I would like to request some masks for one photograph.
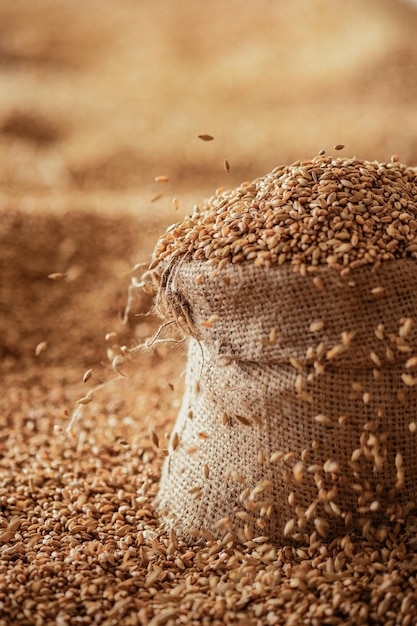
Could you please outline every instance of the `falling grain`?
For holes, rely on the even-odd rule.
[[[35,354],[37,357],[41,355],[44,351],[45,352],[48,346],[48,343],[45,341],[43,341],[38,344],[37,345],[35,349]]]
[[[91,395],[87,395],[87,396],[81,398],[77,400],[77,404],[82,405],[86,405],[91,403],[93,399]]]
[[[48,275],[48,278],[55,281],[58,281],[66,279],[68,276],[68,274],[59,272],[55,272]]]
[[[88,381],[91,377],[92,376],[93,368],[90,368],[86,370],[83,376],[83,379],[82,379],[84,383],[88,382]]]

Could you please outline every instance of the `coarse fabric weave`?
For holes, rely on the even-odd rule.
[[[315,273],[298,274],[287,264],[265,268],[249,264],[230,264],[215,273],[206,263],[184,259],[172,267],[163,287],[167,301],[187,315],[190,334],[184,399],[172,434],[179,440],[164,463],[156,505],[167,524],[186,540],[208,530],[218,536],[230,531],[242,542],[260,534],[279,544],[290,536],[303,539],[314,531],[330,537],[355,530],[369,534],[382,528],[411,510],[417,498],[417,451],[415,425],[417,410],[417,390],[407,363],[417,352],[417,325],[403,326],[408,317],[417,319],[416,261],[400,259],[383,263],[375,273],[366,265],[343,277],[331,267],[319,267]]]

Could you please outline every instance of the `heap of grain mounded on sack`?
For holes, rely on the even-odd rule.
[[[173,225],[158,241],[147,277],[155,293],[155,308],[166,322],[174,321],[190,340],[184,398],[171,438],[169,455],[164,465],[156,503],[161,516],[185,539],[229,534],[243,542],[260,535],[277,542],[290,539],[314,542],[318,536],[331,537],[356,529],[369,539],[383,540],[393,522],[402,522],[415,507],[417,497],[416,424],[417,392],[417,292],[415,285],[417,250],[417,173],[393,157],[388,164],[320,155],[315,158],[278,167],[270,173],[232,191],[219,192],[180,224]]]

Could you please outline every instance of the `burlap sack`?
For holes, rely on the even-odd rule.
[[[388,523],[400,520],[413,508],[417,495],[416,418],[417,398],[412,357],[417,354],[417,333],[412,321],[417,312],[416,262],[407,258],[386,262],[375,273],[366,265],[343,277],[330,267],[320,267],[316,273],[302,276],[288,265],[259,268],[250,264],[228,265],[214,276],[207,263],[183,260],[171,269],[164,282],[164,295],[173,310],[187,319],[190,333],[185,395],[171,438],[170,453],[164,464],[156,506],[164,521],[185,539],[195,538],[207,529],[216,536],[229,532],[243,542],[261,534],[278,543],[288,538],[305,539],[314,534],[330,537],[355,530],[381,538]]]

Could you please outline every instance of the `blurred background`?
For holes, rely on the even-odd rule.
[[[22,193],[48,190],[53,193],[110,191],[138,193],[154,191],[153,178],[162,173],[171,177],[171,191],[181,188],[206,191],[225,182],[224,158],[231,163],[230,184],[261,174],[278,164],[314,155],[320,148],[332,148],[335,143],[345,143],[347,154],[372,159],[387,160],[394,151],[409,163],[417,161],[415,132],[417,128],[417,16],[414,6],[400,0],[351,0],[345,3],[326,0],[261,1],[246,4],[238,0],[214,0],[208,3],[191,0],[90,0],[82,5],[66,0],[1,0],[0,9],[0,179],[4,193]],[[197,135],[210,133],[216,140],[204,143]]]
[[[240,0],[117,0],[89,0],[83,4],[66,0],[1,0],[0,11],[0,321],[4,331],[0,340],[1,366],[13,369],[43,341],[49,346],[42,358],[54,361],[71,358],[90,362],[101,354],[104,331],[116,326],[124,306],[131,264],[147,260],[158,235],[220,187],[230,187],[263,174],[279,164],[314,156],[320,148],[331,154],[334,144],[346,144],[342,155],[385,161],[395,152],[409,165],[417,164],[417,5],[403,0],[291,0],[260,0],[244,3]],[[66,273],[62,282],[47,279],[51,272]],[[212,142],[199,139],[201,133],[213,136]],[[154,182],[161,175],[169,177],[166,183]],[[225,158],[230,164],[230,173],[225,172]]]

